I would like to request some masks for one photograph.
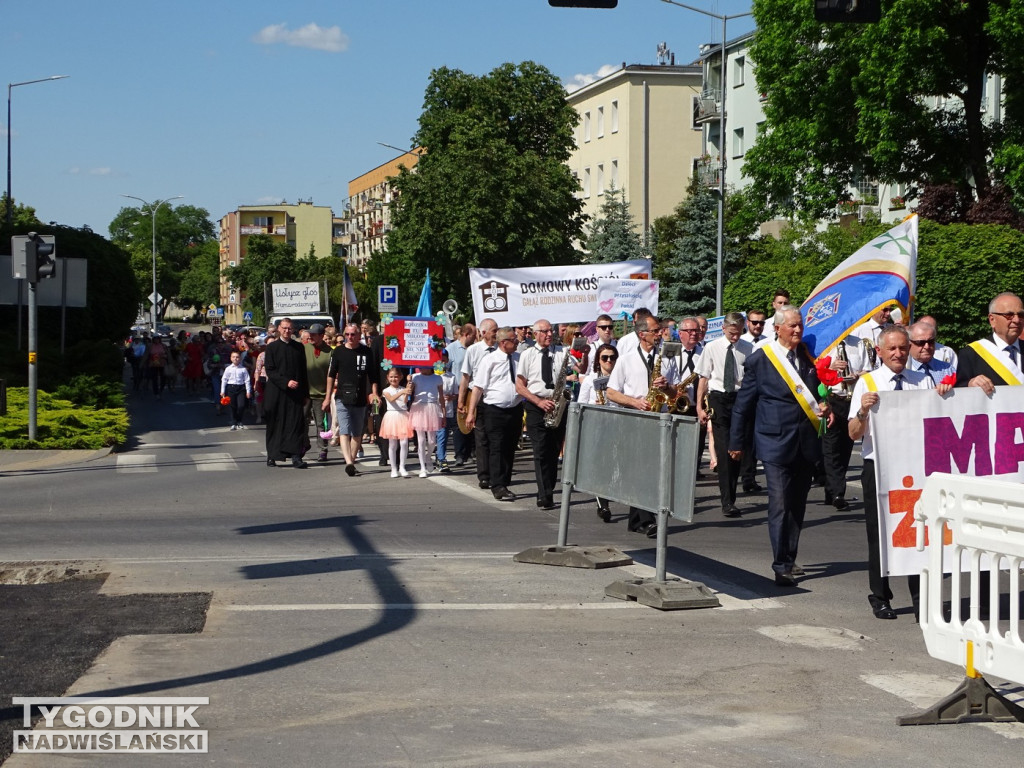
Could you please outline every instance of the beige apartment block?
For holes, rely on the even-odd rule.
[[[700,65],[623,65],[622,68],[569,94],[567,100],[581,116],[576,132],[576,148],[569,161],[571,170],[578,180],[585,213],[592,217],[598,216],[607,191],[613,188],[623,188],[639,230],[646,233],[657,217],[668,215],[685,196],[695,166],[702,153],[702,131],[694,120],[701,92],[703,73]]]
[[[339,242],[346,247],[348,263],[352,266],[362,269],[373,253],[386,250],[387,235],[391,228],[391,204],[396,197],[390,180],[399,175],[399,169],[403,166],[411,170],[416,166],[422,149],[416,149],[374,168],[350,181],[348,191],[349,197],[341,217],[341,222],[344,226],[344,232],[339,234]]]
[[[254,235],[262,234],[295,247],[297,255],[301,258],[313,253],[319,258],[333,255],[334,216],[330,207],[314,205],[311,201],[301,201],[294,205],[286,204],[263,206],[242,206],[220,219],[220,271],[239,264],[246,256],[248,239]],[[220,286],[220,306],[225,308],[224,324],[243,323],[242,302],[246,295],[236,288],[222,274]]]

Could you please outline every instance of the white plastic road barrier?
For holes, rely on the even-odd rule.
[[[930,475],[915,509],[918,550],[927,550],[928,563],[921,576],[921,603],[920,624],[930,656],[966,667],[966,679],[957,690],[925,712],[898,719],[901,725],[952,723],[976,721],[1024,721],[1024,710],[994,689],[982,678],[982,672],[1024,686],[1024,641],[1021,636],[1021,566],[1024,561],[1024,487],[1019,483],[937,473]],[[1009,573],[1009,607],[1002,616],[998,572],[993,567],[990,590],[988,583],[992,564]],[[949,603],[943,601],[944,574],[949,574]],[[969,597],[967,617],[962,616],[962,598]]]

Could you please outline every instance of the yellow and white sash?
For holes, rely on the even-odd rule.
[[[1004,384],[1015,386],[1024,384],[1024,377],[1018,367],[1004,360],[1001,355],[1002,351],[991,339],[982,339],[968,344],[995,372],[1002,379]]]
[[[775,343],[770,343],[762,347],[766,356],[787,385],[797,402],[801,407],[811,422],[816,432],[820,425],[820,420],[817,414],[817,404],[816,393],[809,390],[808,386],[804,383],[795,367],[791,364],[786,356],[778,354]]]

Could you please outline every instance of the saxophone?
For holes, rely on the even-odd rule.
[[[649,405],[652,412],[660,412],[662,407],[666,405],[669,412],[673,411],[675,404],[675,400],[662,390],[653,386],[653,381],[661,376],[662,362],[663,357],[673,358],[678,354],[681,348],[681,344],[677,342],[666,342],[661,344],[652,369],[651,378],[652,384],[645,398]]]
[[[572,399],[572,391],[566,387],[566,380],[572,364],[572,357],[569,350],[564,351],[563,362],[554,383],[552,399],[555,403],[555,408],[545,414],[543,421],[545,427],[551,429],[557,428],[562,421],[565,411]],[[580,352],[586,348],[587,343],[581,336],[573,339],[572,350]]]
[[[699,377],[698,373],[695,371],[677,385],[677,396],[671,402],[670,411],[674,413],[682,413],[690,408],[691,403],[685,392],[688,387]]]
[[[836,348],[836,355],[837,359],[847,364],[846,368],[843,372],[842,388],[844,395],[849,395],[850,393],[848,378],[850,376],[849,361],[848,355],[846,351],[846,345],[845,341],[840,341]]]

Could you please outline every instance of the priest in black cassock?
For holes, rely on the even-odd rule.
[[[266,423],[267,467],[275,467],[276,461],[290,458],[295,468],[307,468],[302,456],[309,449],[308,430],[304,409],[309,397],[306,362],[303,345],[292,338],[292,320],[285,318],[278,323],[279,339],[266,347],[265,368],[267,379],[264,396],[264,408]]]

